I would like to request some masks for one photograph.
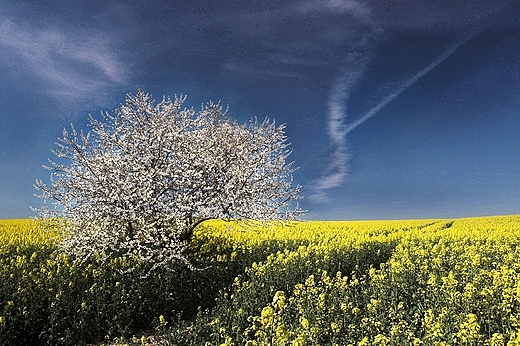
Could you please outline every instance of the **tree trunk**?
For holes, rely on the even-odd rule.
[[[203,222],[211,219],[213,218],[202,218],[194,222],[192,218],[190,218],[190,220],[189,225],[188,225],[186,230],[182,233],[179,239],[182,241],[187,241],[188,243],[190,242],[194,232],[194,229]]]

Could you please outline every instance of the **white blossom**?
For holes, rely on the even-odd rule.
[[[283,125],[278,126],[267,118],[263,122],[253,119],[243,125],[229,118],[219,103],[208,102],[198,113],[193,109],[181,109],[186,97],[165,98],[158,104],[147,94],[138,89],[136,95],[127,94],[126,103],[112,113],[102,113],[102,121],[89,116],[91,133],[78,133],[72,124],[70,132],[64,129],[53,152],[58,158],[47,167],[51,172],[50,184],[38,180],[35,186],[41,193],[37,196],[44,200],[43,208],[35,209],[43,220],[61,220],[69,233],[62,245],[69,252],[81,258],[97,253],[109,255],[113,253],[135,255],[162,267],[175,259],[181,259],[195,227],[205,220],[223,218],[227,219],[269,221],[296,219],[304,213],[294,202],[300,198],[301,185],[293,185],[293,162],[286,162],[290,153]]]

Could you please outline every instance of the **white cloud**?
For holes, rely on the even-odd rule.
[[[370,8],[363,3],[359,1],[353,0],[330,0],[320,1],[310,0],[302,2],[297,5],[300,11],[306,13],[311,11],[347,13],[361,19],[366,20],[370,19]]]
[[[367,55],[353,55],[349,56],[346,72],[340,77],[331,91],[328,102],[327,132],[329,137],[330,143],[333,148],[328,169],[323,173],[321,177],[311,183],[310,189],[311,191],[309,198],[312,202],[319,203],[326,203],[328,199],[325,191],[341,186],[347,177],[350,157],[347,149],[345,136],[346,132],[345,122],[347,118],[346,103],[354,86],[362,76],[366,68],[368,62]]]
[[[365,24],[370,24],[351,45],[351,52],[347,54],[343,74],[337,79],[330,92],[327,104],[328,111],[327,116],[327,131],[332,149],[329,168],[317,179],[311,182],[310,187],[311,194],[308,198],[315,203],[324,203],[328,202],[327,190],[339,187],[344,183],[348,175],[350,156],[346,143],[346,135],[348,131],[347,123],[351,119],[348,119],[347,104],[351,93],[363,75],[370,60],[372,45],[382,31],[377,25],[373,25],[369,16],[370,11],[360,5],[355,1],[328,1],[329,6],[350,10],[354,9],[356,16]]]
[[[432,70],[447,59],[461,46],[481,31],[486,24],[490,14],[496,13],[497,8],[493,7],[478,15],[470,16],[464,24],[473,23],[470,27],[471,33],[455,42],[428,65],[414,75],[397,83],[393,91],[384,97],[373,107],[361,117],[350,119],[346,108],[350,93],[358,81],[363,77],[364,71],[370,59],[370,47],[382,30],[371,18],[371,11],[366,7],[359,5],[356,1],[346,0],[330,0],[319,4],[337,9],[351,10],[364,24],[369,24],[368,28],[353,46],[353,50],[359,53],[349,55],[347,60],[345,73],[340,77],[332,88],[328,101],[328,135],[333,148],[330,167],[321,177],[311,183],[310,189],[312,193],[310,200],[319,203],[328,202],[327,190],[339,187],[344,183],[347,177],[350,157],[346,145],[346,135],[355,128],[376,115],[382,109]]]
[[[58,30],[54,28],[39,28],[24,23],[19,24],[7,18],[0,18],[0,57],[6,57],[6,64],[11,65],[16,64],[18,72],[12,73],[23,73],[25,77],[34,78],[44,87],[43,92],[48,94],[57,99],[60,103],[72,103],[88,99],[91,100],[101,93],[109,86],[122,83],[127,79],[127,70],[112,49],[110,39],[96,32],[89,32]]]

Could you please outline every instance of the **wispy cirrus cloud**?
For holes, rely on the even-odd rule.
[[[226,28],[226,32],[234,32],[234,42],[241,53],[239,61],[236,54],[223,54],[226,60],[222,65],[223,69],[235,72],[250,72],[254,75],[289,77],[301,80],[313,78],[317,75],[337,73],[339,52],[347,50],[365,37],[365,33],[374,27],[370,17],[370,8],[360,1],[350,0],[328,0],[322,1],[296,0],[257,7],[253,10],[247,6],[237,5],[233,12],[217,13],[208,19],[206,25],[214,25],[218,28]]]
[[[370,25],[353,46],[354,53],[349,53],[345,67],[345,71],[332,87],[327,104],[328,108],[327,127],[330,142],[333,149],[331,156],[331,162],[327,170],[317,179],[312,182],[310,188],[311,192],[310,200],[316,203],[324,203],[328,202],[327,191],[340,186],[344,183],[348,175],[350,155],[346,145],[346,135],[355,128],[376,115],[387,105],[440,64],[450,57],[456,50],[482,30],[481,23],[475,28],[472,24],[469,29],[470,33],[448,46],[443,53],[438,56],[428,65],[410,77],[398,81],[397,86],[374,106],[361,116],[353,117],[347,112],[347,105],[352,90],[362,78],[366,68],[371,58],[371,47],[383,31],[371,17],[371,11],[354,4],[345,4],[356,1],[338,0],[334,2],[346,9],[354,9],[358,19]],[[492,13],[496,13],[497,9],[493,7],[483,14],[478,14],[465,19],[473,24],[481,22]]]
[[[349,52],[346,57],[342,75],[336,80],[331,89],[327,103],[327,132],[332,150],[329,166],[318,179],[314,180],[310,185],[311,192],[309,199],[315,203],[324,203],[328,202],[327,191],[342,185],[348,176],[350,155],[347,148],[346,137],[348,130],[347,124],[350,120],[347,111],[347,103],[353,90],[364,74],[372,55],[373,46],[382,32],[381,28],[372,20],[370,10],[360,3],[356,1],[339,0],[335,1],[330,0],[329,5],[336,9],[340,8],[346,11],[352,11],[355,18],[360,22],[359,27],[365,28],[356,40],[351,43]]]
[[[15,78],[21,73],[24,77],[35,81],[42,86],[42,92],[47,94],[54,98],[65,107],[76,102],[95,99],[104,92],[107,87],[125,82],[128,76],[128,71],[112,48],[110,39],[105,35],[91,31],[86,31],[65,29],[60,30],[55,27],[38,27],[25,23],[19,24],[13,18],[0,18],[0,59],[4,58],[6,66],[15,67],[11,71],[11,76]]]
[[[347,112],[347,107],[346,103],[352,90],[358,81],[363,75],[369,60],[367,54],[358,55],[354,54],[349,57],[349,59],[347,71],[338,79],[331,91],[328,102],[327,132],[332,150],[329,166],[325,172],[316,180],[312,182],[310,199],[316,203],[324,203],[328,201],[326,191],[333,188],[341,186],[347,177],[350,155],[347,148],[346,137],[346,129],[345,124]]]

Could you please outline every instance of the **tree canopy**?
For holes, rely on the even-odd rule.
[[[138,89],[135,95],[128,94],[125,103],[111,113],[103,113],[100,121],[89,115],[90,133],[77,132],[72,124],[70,131],[63,129],[63,137],[58,139],[57,148],[53,152],[58,158],[45,167],[51,171],[50,184],[37,179],[35,187],[40,191],[39,197],[44,200],[43,208],[35,209],[41,218],[64,220],[69,233],[63,244],[68,251],[83,257],[95,253],[110,254],[114,252],[135,255],[162,265],[176,258],[180,258],[197,225],[209,219],[257,220],[262,221],[289,220],[296,219],[305,212],[293,203],[300,198],[301,186],[293,183],[294,162],[286,162],[290,153],[283,125],[278,126],[267,118],[261,123],[255,118],[242,125],[231,118],[219,103],[208,102],[199,110],[181,108],[187,97],[164,98],[157,105],[150,95]]]

